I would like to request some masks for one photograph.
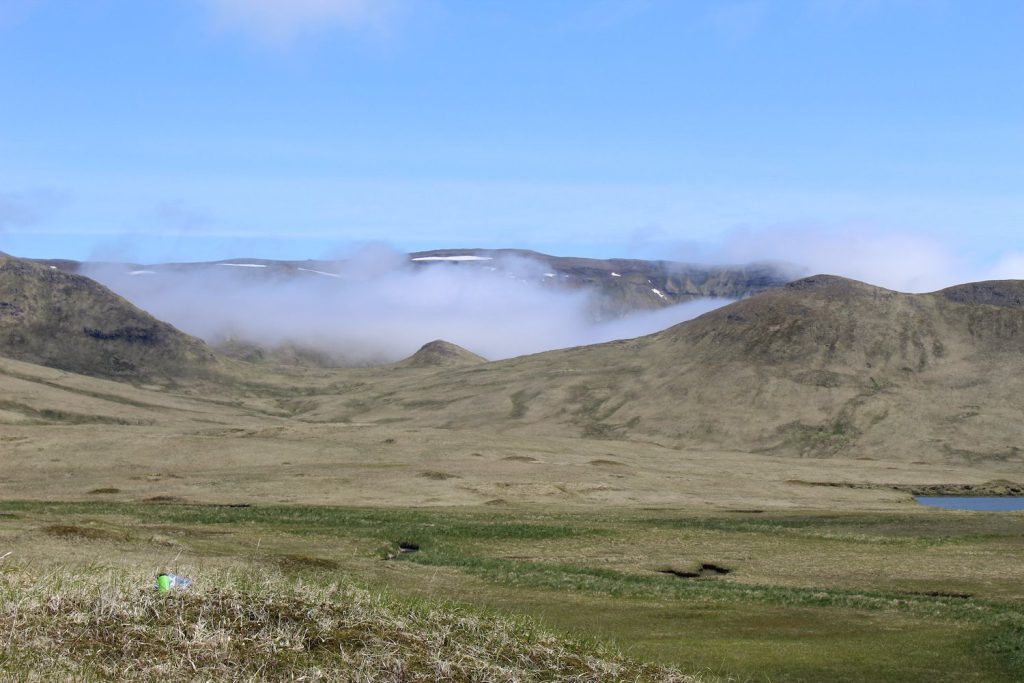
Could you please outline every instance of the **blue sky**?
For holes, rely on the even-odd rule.
[[[902,264],[917,270],[904,287],[921,287],[960,275],[1024,276],[1024,3],[891,0],[537,0],[5,0],[0,3],[0,250],[26,256],[183,260],[246,256],[314,258],[343,254],[354,245],[379,239],[408,250],[451,246],[522,247],[563,254],[709,260],[787,258],[841,268],[851,258],[868,264],[849,273],[881,280]]]

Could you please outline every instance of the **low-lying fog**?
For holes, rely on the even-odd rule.
[[[383,249],[368,249],[332,268],[333,276],[308,270],[285,276],[243,267],[210,267],[200,270],[135,272],[118,265],[92,265],[84,272],[153,315],[213,344],[235,339],[268,347],[291,345],[324,353],[339,364],[364,364],[394,361],[408,356],[429,340],[444,339],[493,360],[560,348],[634,337],[659,331],[730,302],[724,299],[707,299],[603,321],[595,320],[598,292],[563,290],[545,283],[545,265],[521,258],[496,260],[491,267],[442,264],[414,268],[405,254]]]

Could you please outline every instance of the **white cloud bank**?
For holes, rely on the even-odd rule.
[[[714,263],[776,262],[793,265],[792,277],[823,273],[843,276],[903,292],[927,292],[970,281],[1024,278],[1024,252],[1009,250],[997,256],[979,251],[969,238],[957,239],[919,232],[896,232],[861,226],[830,228],[818,226],[778,226],[767,228],[742,228],[731,231],[717,244],[704,247],[691,245],[675,250],[674,258]]]
[[[159,318],[213,343],[233,338],[270,347],[291,344],[325,353],[341,364],[380,363],[408,357],[429,340],[445,339],[493,360],[554,349],[650,334],[729,302],[725,300],[703,300],[605,322],[594,321],[592,292],[569,291],[545,285],[544,265],[522,259],[501,259],[493,262],[498,268],[446,264],[412,267],[404,254],[373,246],[343,262],[330,277],[311,270],[275,279],[269,269],[240,267],[210,268],[201,273],[192,271],[134,274],[122,266],[92,266],[86,273]]]

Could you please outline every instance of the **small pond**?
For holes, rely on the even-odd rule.
[[[1024,496],[915,496],[918,503],[928,506],[954,510],[965,510],[999,512],[1024,510]]]

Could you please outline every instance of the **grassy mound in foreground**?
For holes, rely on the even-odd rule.
[[[32,567],[0,567],[0,630],[8,635],[0,652],[0,674],[12,677],[182,681],[195,680],[506,681],[618,681],[696,682],[695,678],[664,668],[631,662],[599,646],[573,643],[546,633],[525,621],[497,618],[450,606],[404,603],[348,585],[316,586],[270,574],[204,573],[193,589],[162,595],[154,592],[149,574],[103,569],[76,571],[64,568],[42,572]]]

